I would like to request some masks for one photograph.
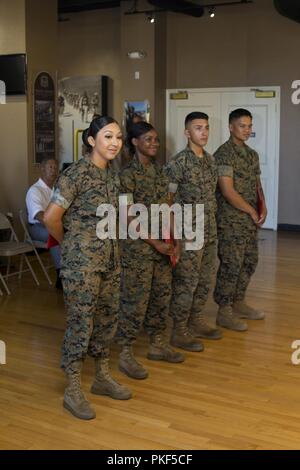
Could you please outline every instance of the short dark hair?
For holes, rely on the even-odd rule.
[[[52,161],[52,160],[56,162],[57,163],[58,163],[55,157],[56,156],[50,155],[46,155],[44,156],[43,156],[40,162],[40,166],[44,167],[47,163],[48,161]]]
[[[240,108],[233,110],[229,115],[229,123],[242,117],[250,117],[252,120],[252,114],[248,110],[241,108]]]
[[[185,119],[185,127],[192,121],[196,119],[201,119],[209,121],[209,116],[206,114],[202,112],[195,111],[188,114]]]

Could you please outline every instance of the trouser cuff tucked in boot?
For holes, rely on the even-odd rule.
[[[214,328],[207,324],[204,317],[203,313],[201,312],[200,314],[194,315],[191,316],[189,322],[189,328],[192,335],[197,338],[214,339],[214,340],[221,339],[222,337],[222,333],[220,329]]]
[[[95,418],[96,414],[94,410],[86,399],[82,391],[81,386],[81,375],[82,361],[77,361],[72,363],[69,369],[66,374],[68,381],[68,385],[65,391],[63,404],[64,408],[71,412],[75,416],[80,419],[89,420]]]
[[[188,351],[195,352],[200,352],[204,350],[204,346],[201,342],[196,340],[195,338],[190,332],[187,326],[186,321],[181,321],[179,322],[175,321],[171,337],[171,345]]]
[[[150,337],[150,345],[149,350],[147,356],[148,359],[153,360],[164,361],[172,363],[180,363],[184,361],[184,356],[180,353],[172,349],[170,345],[161,333],[160,334],[152,335]]]
[[[218,326],[240,332],[246,331],[248,328],[247,323],[241,320],[233,311],[232,307],[230,306],[220,306],[218,312],[216,322]]]
[[[96,366],[96,374],[94,382],[91,388],[91,392],[98,395],[107,395],[114,399],[123,400],[130,399],[132,395],[130,390],[126,387],[122,385],[117,382],[110,376],[109,367],[109,358],[95,358]]]
[[[132,346],[124,346],[120,354],[119,359],[119,367],[120,371],[124,373],[128,376],[134,379],[138,379],[139,380],[148,378],[148,373],[146,369],[136,360],[133,354]]]

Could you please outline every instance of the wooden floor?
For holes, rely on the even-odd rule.
[[[113,346],[112,363],[113,376],[132,389],[133,397],[130,401],[122,402],[89,394],[93,373],[93,363],[89,358],[85,363],[83,386],[97,413],[97,418],[89,422],[80,421],[61,408],[65,379],[59,368],[60,349],[64,328],[64,311],[62,295],[44,282],[40,288],[35,287],[29,274],[21,282],[9,280],[13,295],[0,297],[0,339],[7,343],[7,365],[0,365],[0,449],[293,449],[300,449],[300,366],[291,364],[292,342],[300,337],[300,234],[284,233],[278,234],[265,231],[260,234],[260,263],[250,288],[248,297],[252,305],[265,310],[266,321],[249,322],[249,332],[237,333],[224,330],[224,338],[220,341],[205,341],[205,351],[201,353],[187,353],[185,363],[176,365],[148,361],[145,357],[147,348],[146,336],[142,336],[136,347],[137,356],[150,371],[149,379],[142,381],[130,380],[117,370],[117,347]],[[211,300],[206,308],[211,319],[216,316],[216,307]]]

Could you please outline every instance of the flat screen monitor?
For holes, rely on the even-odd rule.
[[[11,54],[9,55],[0,55],[0,79],[5,83],[6,87],[6,95],[21,95],[26,94],[26,54]]]

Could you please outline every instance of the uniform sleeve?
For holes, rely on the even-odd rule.
[[[73,179],[67,174],[62,174],[59,178],[55,187],[53,195],[51,199],[51,202],[61,207],[66,210],[70,207],[72,203],[78,195],[78,190],[77,185]]]
[[[183,171],[182,166],[179,160],[175,159],[169,162],[164,168],[164,172],[167,176],[169,181],[169,192],[172,193],[176,193],[179,184],[182,183],[183,179]]]
[[[258,176],[261,174],[260,164],[259,159],[259,154],[258,156],[257,152],[254,152],[254,167],[255,175]]]
[[[233,170],[232,158],[230,152],[225,150],[226,149],[218,149],[214,155],[215,161],[217,167],[217,171],[218,177],[226,176],[229,177],[233,178],[234,171]]]
[[[135,180],[133,175],[131,171],[126,169],[121,172],[119,176],[120,180],[120,197],[123,202],[123,198],[127,198],[126,200],[128,205],[132,204],[134,203],[134,199],[133,195],[135,190]]]

